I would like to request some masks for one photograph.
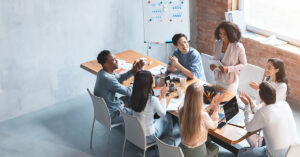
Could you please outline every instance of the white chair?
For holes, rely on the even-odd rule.
[[[215,85],[216,84],[215,80],[214,73],[215,72],[211,71],[209,63],[210,62],[208,61],[213,59],[213,56],[207,54],[201,53],[202,63],[207,82]]]
[[[238,89],[238,93],[240,92],[244,92],[248,94],[250,96],[254,98],[255,98],[255,90],[250,87],[249,84],[251,81],[258,82],[262,82],[264,74],[264,69],[257,66],[251,64],[247,64],[247,65],[240,73]]]
[[[300,154],[300,144],[295,144],[297,145],[291,145],[287,151],[286,156],[287,157],[298,157]]]
[[[163,142],[156,137],[155,136],[156,141],[159,151],[159,156],[162,157],[184,157],[184,155],[180,147],[176,147],[176,146],[169,145]]]
[[[92,94],[88,88],[86,89],[91,97],[93,104],[94,112],[94,116],[91,133],[90,142],[90,149],[92,149],[92,140],[93,132],[95,121],[96,120],[104,126],[109,129],[108,144],[109,146],[109,142],[110,134],[111,129],[115,127],[123,124],[123,122],[121,122],[113,124],[111,123],[111,119],[108,108],[106,104],[104,99],[100,97],[98,97]]]
[[[143,129],[141,124],[137,118],[131,115],[129,115],[120,110],[121,113],[123,117],[125,125],[125,136],[122,153],[122,157],[124,156],[125,147],[126,143],[127,140],[143,150],[143,156],[145,157],[145,156],[147,149],[155,145],[156,145],[155,141],[151,141],[150,143],[147,143],[146,137]]]

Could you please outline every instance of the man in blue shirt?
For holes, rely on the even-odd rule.
[[[195,49],[191,47],[189,47],[189,44],[185,35],[180,33],[181,34],[175,34],[172,39],[172,41],[174,45],[177,49],[174,51],[173,56],[169,56],[169,61],[168,72],[173,72],[177,70],[181,71],[182,73],[188,77],[188,78],[193,79],[194,77],[203,81],[206,81],[206,79],[203,68],[202,63],[202,61],[200,53]]]
[[[127,87],[121,84],[124,81],[128,79],[133,75],[134,75],[143,67],[144,63],[142,60],[133,64],[133,68],[127,72],[123,74],[117,74],[113,71],[117,69],[118,69],[118,62],[117,60],[111,52],[107,50],[102,50],[98,55],[97,59],[98,63],[102,65],[103,69],[102,69],[98,72],[96,81],[94,89],[94,95],[101,97],[104,99],[108,107],[112,121],[112,123],[114,123],[119,122],[123,120],[118,109],[119,108],[123,109],[125,112],[129,112],[128,108],[125,107],[125,104],[128,105],[132,91],[132,84],[131,84]],[[125,96],[120,98],[116,97],[116,93],[118,93],[123,95]]]

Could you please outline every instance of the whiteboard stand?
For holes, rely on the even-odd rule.
[[[149,58],[149,52],[151,48],[151,43],[149,42],[144,42],[147,43],[147,55]]]

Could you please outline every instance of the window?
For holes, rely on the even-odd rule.
[[[275,34],[277,38],[284,40],[290,43],[295,45],[300,46],[300,1],[298,0],[240,0],[245,14],[245,20],[247,25],[247,29],[250,31],[261,34],[269,36]]]

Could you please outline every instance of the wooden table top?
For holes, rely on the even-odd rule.
[[[238,127],[228,124],[224,125],[221,129],[209,130],[209,134],[216,137],[229,144],[236,144],[253,134],[254,133],[249,133],[243,128]],[[144,68],[146,70],[161,65],[166,66],[166,64],[157,60],[153,59],[149,57],[139,53],[132,50],[127,50],[116,54],[114,54],[117,59],[121,59],[124,60],[129,63],[133,63],[134,61],[143,57],[147,58],[147,62],[152,61],[152,64],[148,65],[146,64]],[[80,67],[96,75],[102,68],[102,66],[96,61],[98,60],[91,60],[93,61],[86,62],[81,64]],[[223,94],[225,94],[224,99],[223,101],[227,101],[231,99],[234,95],[231,93],[227,91],[223,90]],[[169,102],[171,98],[175,98],[179,96],[178,95],[177,92],[174,92],[170,93],[167,99],[167,103]],[[193,79],[187,81],[186,86],[187,87],[191,84],[198,81],[202,81],[201,80]],[[127,86],[129,85],[133,78],[132,76],[131,78],[126,81],[123,82],[124,85]],[[173,111],[172,114],[178,117],[178,112]],[[175,86],[179,86],[178,82]]]

